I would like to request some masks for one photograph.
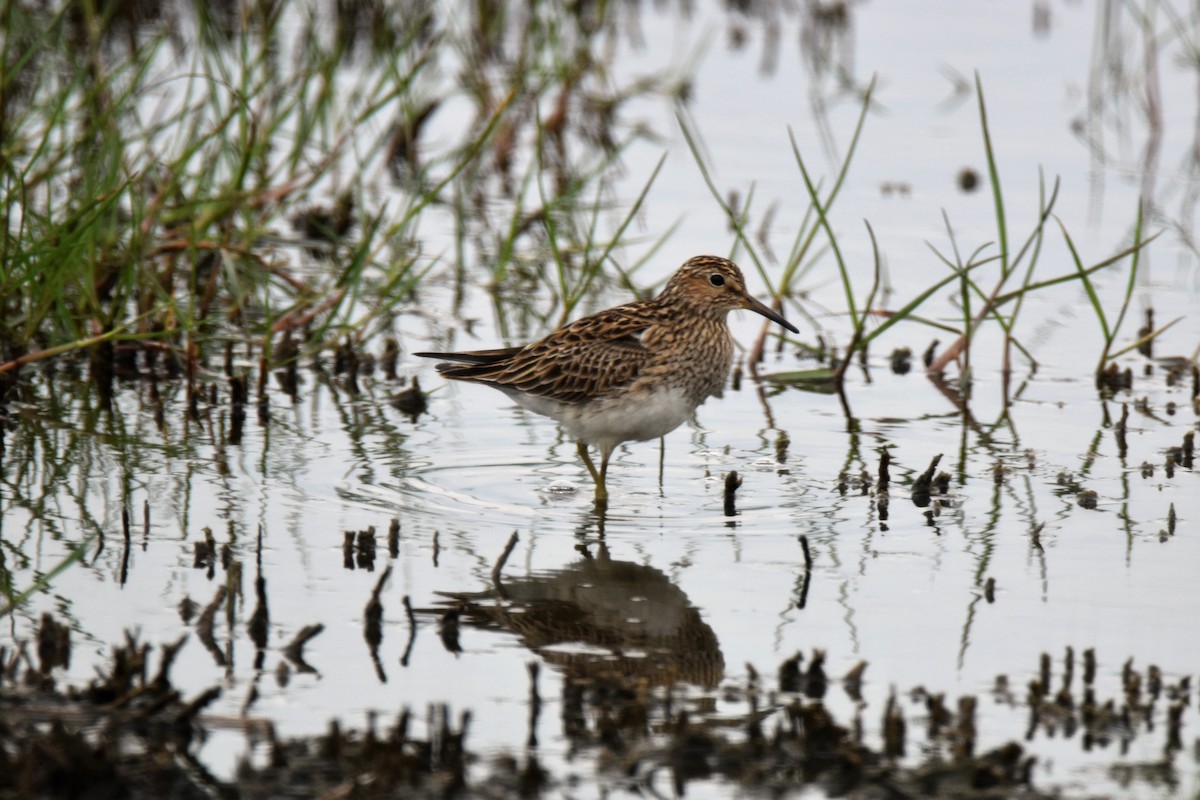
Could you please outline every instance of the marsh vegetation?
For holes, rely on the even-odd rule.
[[[1200,502],[1193,459],[1200,381],[1200,260],[1195,231],[1200,184],[1200,17],[1185,4],[1157,0],[1095,9],[1048,1],[995,10],[983,35],[974,14],[950,2],[924,18],[857,3],[180,3],[0,3],[0,621],[0,796],[80,796],[91,786],[142,796],[390,796],[397,786],[439,795],[794,792],[959,796],[1198,795],[1196,679]],[[607,508],[595,507],[572,444],[552,422],[523,414],[486,389],[447,385],[410,353],[523,343],[587,312],[654,293],[683,259],[707,251],[737,260],[756,294],[797,324],[801,334],[739,318],[731,389],[662,441],[618,448]]]

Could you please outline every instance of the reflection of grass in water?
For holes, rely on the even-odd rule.
[[[0,594],[6,603],[0,606],[0,616],[4,616],[25,603],[34,595],[49,588],[56,577],[82,559],[91,543],[97,538],[98,534],[94,532],[85,536],[83,540],[71,546],[71,552],[60,560],[55,566],[45,573],[39,574],[29,586],[19,591],[12,584],[12,575],[6,566],[0,563]]]
[[[445,702],[427,708],[424,721],[404,703],[392,724],[371,712],[366,730],[343,729],[353,716],[342,710],[323,736],[283,739],[256,705],[253,692],[237,716],[205,713],[223,693],[216,684],[197,692],[177,679],[174,664],[188,636],[153,647],[131,631],[112,647],[85,691],[62,690],[52,678],[70,659],[69,632],[46,613],[37,637],[11,656],[0,650],[6,718],[0,736],[9,769],[0,775],[0,789],[13,796],[58,796],[71,786],[99,786],[130,796],[342,796],[347,786],[361,787],[354,797],[541,797],[567,784],[633,792],[670,782],[681,797],[689,785],[716,792],[791,794],[814,790],[832,795],[983,798],[1052,798],[1078,786],[1077,759],[1113,751],[1106,787],[1168,791],[1180,788],[1185,714],[1190,697],[1190,682],[1152,665],[1142,671],[1126,661],[1118,685],[1104,674],[1092,649],[1083,650],[1078,682],[1074,650],[1067,646],[1061,676],[1053,674],[1051,656],[1043,652],[1039,670],[997,675],[988,705],[972,693],[955,697],[920,686],[899,694],[894,685],[880,714],[863,699],[863,685],[872,681],[867,661],[860,661],[843,676],[827,674],[825,652],[816,648],[808,660],[799,652],[782,662],[772,678],[749,667],[747,679],[726,683],[719,694],[698,690],[684,676],[665,674],[659,688],[639,672],[561,670],[561,739],[569,748],[569,758],[538,763],[544,681],[537,661],[529,663],[528,714],[505,720],[505,750],[524,750],[524,768],[515,757],[485,757],[467,746],[475,710],[458,705],[457,722]],[[201,745],[221,730],[240,733],[266,750],[267,758],[245,758],[229,780],[213,776]],[[307,667],[299,650],[287,658],[300,671]],[[1150,757],[1150,745],[1162,741],[1162,757]],[[1012,690],[1028,676],[1028,693]],[[1021,743],[1010,731],[1025,729]]]

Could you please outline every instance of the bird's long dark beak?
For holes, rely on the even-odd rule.
[[[799,333],[798,329],[786,320],[783,316],[755,298],[747,294],[743,295],[744,307],[757,313],[781,325],[794,333]]]

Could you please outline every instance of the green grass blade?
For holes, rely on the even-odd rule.
[[[1061,220],[1056,218],[1077,270],[1077,274],[1088,296],[1101,328],[1105,341],[1105,351],[1111,342],[1112,337],[1105,312],[1094,287],[1078,253],[1073,241]],[[1104,366],[1105,361],[1102,356],[1100,368]]]
[[[863,323],[857,311],[852,280],[838,244],[836,235],[829,223],[825,208],[805,165],[793,132],[789,126],[789,138],[797,165],[800,170],[809,198],[810,203],[816,212],[819,223],[826,233],[840,276],[847,305],[855,332],[859,332]]]
[[[1147,343],[1155,339],[1163,333],[1185,318],[1179,317],[1140,337],[1128,345],[1115,352],[1109,354],[1108,358],[1110,361],[1138,348]]]
[[[988,124],[986,104],[981,79],[978,72],[975,72],[975,80],[981,128],[993,198],[993,202],[1000,253],[1000,259],[1002,276],[1006,279],[1010,269],[1007,236],[1006,214],[994,149]]]
[[[1131,301],[1139,269],[1141,250],[1139,249],[1132,254],[1130,271],[1125,293],[1120,310],[1112,326],[1111,338],[1107,339],[1101,361],[1101,367],[1106,366],[1108,361],[1115,356],[1110,356],[1109,351],[1125,317]],[[1133,239],[1135,243],[1140,240],[1143,223],[1143,213],[1144,203],[1139,201],[1138,205]]]

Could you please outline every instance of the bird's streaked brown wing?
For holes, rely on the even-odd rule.
[[[632,382],[654,355],[643,343],[642,335],[655,324],[653,315],[646,313],[642,302],[603,311],[568,324],[544,338],[523,347],[458,353],[419,353],[415,355],[441,358],[458,363],[440,363],[437,370],[446,377],[514,388],[520,391],[565,403],[575,403],[602,395]]]

